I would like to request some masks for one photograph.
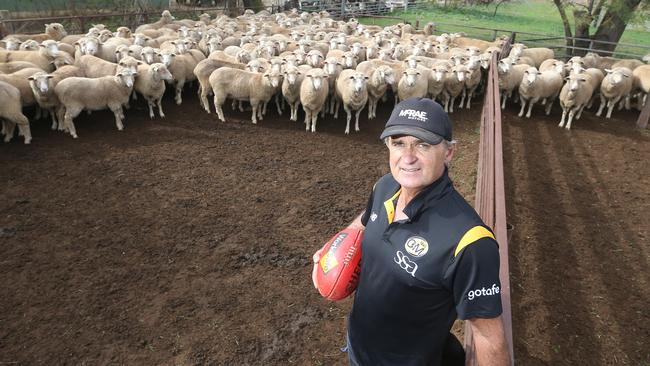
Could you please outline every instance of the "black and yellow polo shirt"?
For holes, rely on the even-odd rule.
[[[501,314],[498,246],[491,231],[487,229],[476,212],[455,189],[445,170],[443,176],[416,196],[404,209],[409,220],[394,221],[395,207],[401,187],[390,174],[383,177],[375,185],[362,220],[366,228],[362,246],[361,275],[349,321],[350,347],[360,365],[367,366],[430,366],[439,364],[443,345],[456,318],[492,318]]]

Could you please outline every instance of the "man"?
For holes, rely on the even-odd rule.
[[[351,365],[368,366],[423,366],[464,364],[464,354],[458,342],[450,332],[451,327],[457,317],[468,321],[472,328],[479,365],[506,365],[510,363],[501,316],[498,246],[491,231],[487,229],[478,215],[454,188],[446,170],[454,154],[451,121],[440,105],[427,98],[409,98],[396,105],[381,136],[388,148],[390,171],[375,184],[365,210],[349,226],[365,230],[362,246],[361,274],[348,324],[348,353]],[[321,256],[318,251],[314,256],[315,264]]]

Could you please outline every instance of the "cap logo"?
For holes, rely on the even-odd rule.
[[[426,122],[427,120],[427,112],[410,109],[404,109],[399,112],[399,116],[402,117],[406,116],[408,119],[415,120],[422,122]]]

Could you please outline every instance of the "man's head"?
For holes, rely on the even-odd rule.
[[[439,104],[427,98],[415,98],[407,99],[399,103],[394,109],[381,136],[389,148],[390,154],[390,166],[392,175],[401,185],[403,189],[415,194],[441,177],[444,172],[445,165],[450,162],[454,151],[454,144],[452,140],[452,127],[450,119]]]

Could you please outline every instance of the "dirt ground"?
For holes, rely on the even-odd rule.
[[[317,134],[305,133],[302,123],[291,122],[273,112],[257,126],[250,124],[250,114],[229,112],[226,124],[201,110],[192,92],[187,92],[180,109],[165,98],[166,119],[150,120],[142,103],[127,111],[124,132],[116,131],[111,113],[99,112],[77,118],[78,141],[48,129],[47,123],[33,123],[33,144],[25,147],[20,140],[0,146],[0,284],[0,365],[346,365],[345,355],[338,349],[344,345],[345,318],[352,301],[332,302],[323,300],[310,283],[311,254],[362,209],[374,181],[387,171],[387,152],[377,138],[390,109],[383,107],[374,121],[361,120],[361,132],[345,136],[343,119],[320,121]],[[504,116],[508,220],[516,227],[510,247],[516,360],[522,365],[640,365],[650,361],[647,304],[649,298],[648,191],[649,134],[633,130],[635,113],[617,113],[610,122],[585,115],[570,133],[556,128],[557,110],[550,120],[537,116],[529,121],[516,118],[511,109]],[[452,115],[460,147],[452,168],[452,177],[460,191],[473,203],[480,106],[480,101],[470,110]]]

